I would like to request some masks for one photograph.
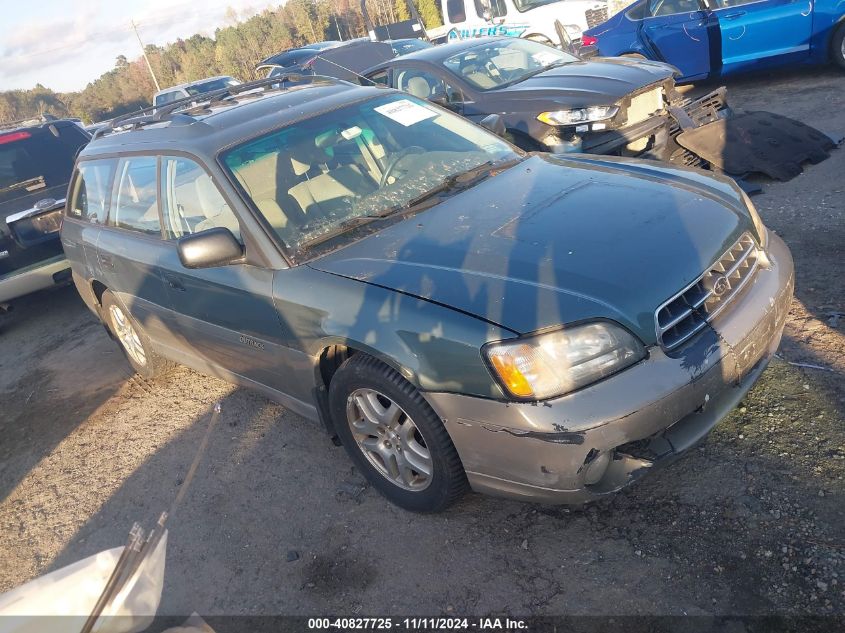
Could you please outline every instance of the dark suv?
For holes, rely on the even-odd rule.
[[[793,289],[793,265],[787,246],[763,225],[752,203],[730,179],[633,159],[525,154],[487,130],[437,106],[398,91],[311,77],[277,88],[282,79],[266,79],[212,95],[203,104],[167,106],[152,114],[118,122],[82,152],[72,184],[61,235],[79,292],[122,347],[136,372],[151,377],[177,362],[262,392],[295,412],[324,423],[375,487],[403,508],[441,510],[467,488],[548,502],[581,502],[618,490],[701,440],[757,380],[779,343]]]
[[[76,155],[91,137],[75,121],[53,120],[0,124],[0,304],[29,293],[70,279],[70,270],[63,254],[59,233],[66,193]]]

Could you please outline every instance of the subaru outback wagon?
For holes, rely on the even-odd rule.
[[[778,345],[793,290],[793,263],[786,245],[763,225],[752,203],[732,181],[701,172],[631,159],[522,153],[491,132],[434,105],[397,91],[312,77],[291,85],[267,79],[215,94],[197,107],[189,103],[116,123],[82,152],[70,189],[62,239],[80,294],[117,340],[137,373],[150,378],[176,362],[259,391],[335,434],[372,485],[403,508],[428,511],[443,509],[468,489],[544,502],[581,503],[618,490],[697,443],[739,401],[760,375]]]

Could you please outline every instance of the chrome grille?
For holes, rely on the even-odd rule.
[[[590,9],[585,12],[585,16],[588,27],[592,28],[604,22],[608,19],[608,10],[606,6],[598,9]]]
[[[687,341],[700,331],[710,322],[735,298],[757,270],[758,262],[757,244],[751,234],[746,231],[730,249],[693,283],[661,306],[656,313],[656,326],[658,342],[667,351],[675,348]]]

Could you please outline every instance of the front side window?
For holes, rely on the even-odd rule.
[[[140,156],[121,159],[118,164],[112,203],[109,215],[109,225],[152,235],[160,235],[161,228],[160,224],[157,193],[157,158],[150,156]]]
[[[450,23],[455,24],[466,22],[466,13],[464,0],[446,0],[447,10],[449,21]]]
[[[165,234],[168,239],[174,239],[212,228],[222,227],[230,230],[240,240],[240,229],[237,219],[210,176],[200,165],[190,159],[179,157],[164,157],[161,164],[162,194],[162,213],[164,221]]]
[[[446,59],[443,63],[448,70],[481,90],[489,90],[516,83],[552,67],[579,61],[575,56],[534,41],[513,38],[506,40],[495,40],[485,44],[473,47]]]
[[[514,0],[514,4],[519,12],[526,12],[538,7],[558,2],[561,0]]]
[[[507,12],[506,6],[504,0],[474,0],[477,15],[481,18],[485,18],[485,12],[489,12],[489,18],[495,18],[505,16]]]
[[[75,181],[70,203],[67,207],[68,216],[94,223],[103,222],[107,216],[109,193],[115,168],[116,161],[112,159],[104,159],[80,162],[78,169],[78,175]]]
[[[408,95],[393,94],[366,100],[325,113],[248,141],[224,153],[221,160],[252,204],[274,229],[295,261],[313,255],[315,246],[334,239],[350,239],[356,227],[400,210],[436,188],[443,188],[447,177],[519,157],[509,145],[494,135],[460,117],[440,110]]]

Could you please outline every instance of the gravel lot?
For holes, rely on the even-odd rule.
[[[119,351],[69,287],[22,300],[0,329],[0,592],[97,551],[121,544],[134,520],[149,526],[169,506],[203,435],[210,406],[221,399],[225,411],[187,500],[172,522],[162,612],[173,614],[488,614],[845,614],[845,243],[845,148],[789,183],[769,183],[755,201],[766,223],[788,242],[797,263],[797,289],[780,354],[745,401],[703,444],[683,459],[614,497],[582,509],[535,506],[472,495],[444,515],[419,517],[390,505],[364,483],[341,448],[334,447],[320,428],[257,395],[182,368],[150,384],[132,377]],[[845,131],[845,75],[828,68],[797,71],[730,82],[730,102],[739,109],[765,109],[797,118],[827,131]],[[790,365],[807,362],[830,371]]]

